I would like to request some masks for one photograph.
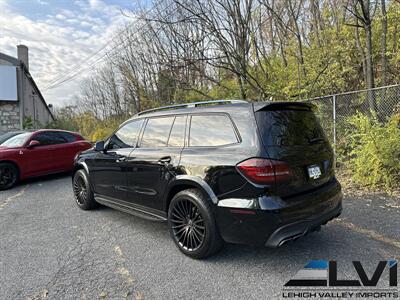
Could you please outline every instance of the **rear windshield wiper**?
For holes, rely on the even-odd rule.
[[[309,139],[309,143],[311,144],[323,142],[325,141],[323,138],[319,137],[320,138],[315,138]]]

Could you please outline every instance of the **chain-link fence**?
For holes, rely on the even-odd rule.
[[[330,141],[335,145],[340,141],[346,138],[346,133],[350,128],[348,119],[359,112],[365,114],[375,113],[378,119],[383,122],[387,120],[397,113],[400,113],[400,84],[366,90],[355,91],[325,96],[304,100],[303,101],[311,102],[318,107],[317,114],[319,115],[321,123]]]

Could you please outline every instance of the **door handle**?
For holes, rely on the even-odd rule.
[[[126,161],[126,157],[122,157],[120,158],[119,158],[115,161],[118,163]]]
[[[165,156],[167,157],[163,157],[157,161],[161,164],[169,164],[171,161],[171,157],[169,156]]]

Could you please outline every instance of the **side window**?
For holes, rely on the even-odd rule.
[[[192,115],[191,120],[189,146],[221,146],[231,144],[239,142],[238,141],[233,128],[232,123],[230,119],[227,115]]]
[[[67,139],[60,133],[58,132],[50,132],[50,136],[52,137],[53,144],[60,144],[67,143]]]
[[[136,144],[138,136],[143,120],[136,120],[138,121],[133,121],[126,124],[122,127],[110,137],[108,142],[107,149],[108,149],[131,148],[136,146]]]
[[[57,132],[44,132],[37,134],[33,139],[38,141],[42,146],[46,145],[50,145],[66,143],[66,142],[62,137],[57,134]]]
[[[184,145],[185,130],[186,124],[186,116],[177,116],[173,124],[168,142],[168,146],[171,147],[183,147]]]
[[[167,142],[173,121],[174,121],[174,117],[162,117],[158,118],[153,118],[149,119],[145,128],[143,136],[140,147],[144,148],[159,147],[165,147],[167,144]]]
[[[51,139],[50,135],[46,132],[47,133],[40,133],[33,137],[33,140],[39,141],[40,145],[47,145],[51,144]]]
[[[67,132],[58,132],[57,134],[61,136],[67,143],[75,142],[76,141],[76,137],[73,135]]]

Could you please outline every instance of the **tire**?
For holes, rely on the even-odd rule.
[[[18,168],[15,164],[6,162],[2,162],[4,163],[0,163],[0,190],[4,190],[9,189],[15,186],[17,183],[19,179],[19,172]]]
[[[210,200],[206,198],[200,190],[196,189],[190,189],[179,192],[175,195],[171,201],[168,212],[168,223],[171,236],[180,251],[189,257],[197,259],[205,258],[219,251],[223,245],[223,241],[218,230],[213,212],[213,208]]]
[[[78,207],[84,210],[90,210],[96,208],[98,205],[94,198],[93,192],[89,183],[88,176],[86,170],[80,169],[73,174],[72,187],[73,185],[73,192],[76,204],[78,205]]]

